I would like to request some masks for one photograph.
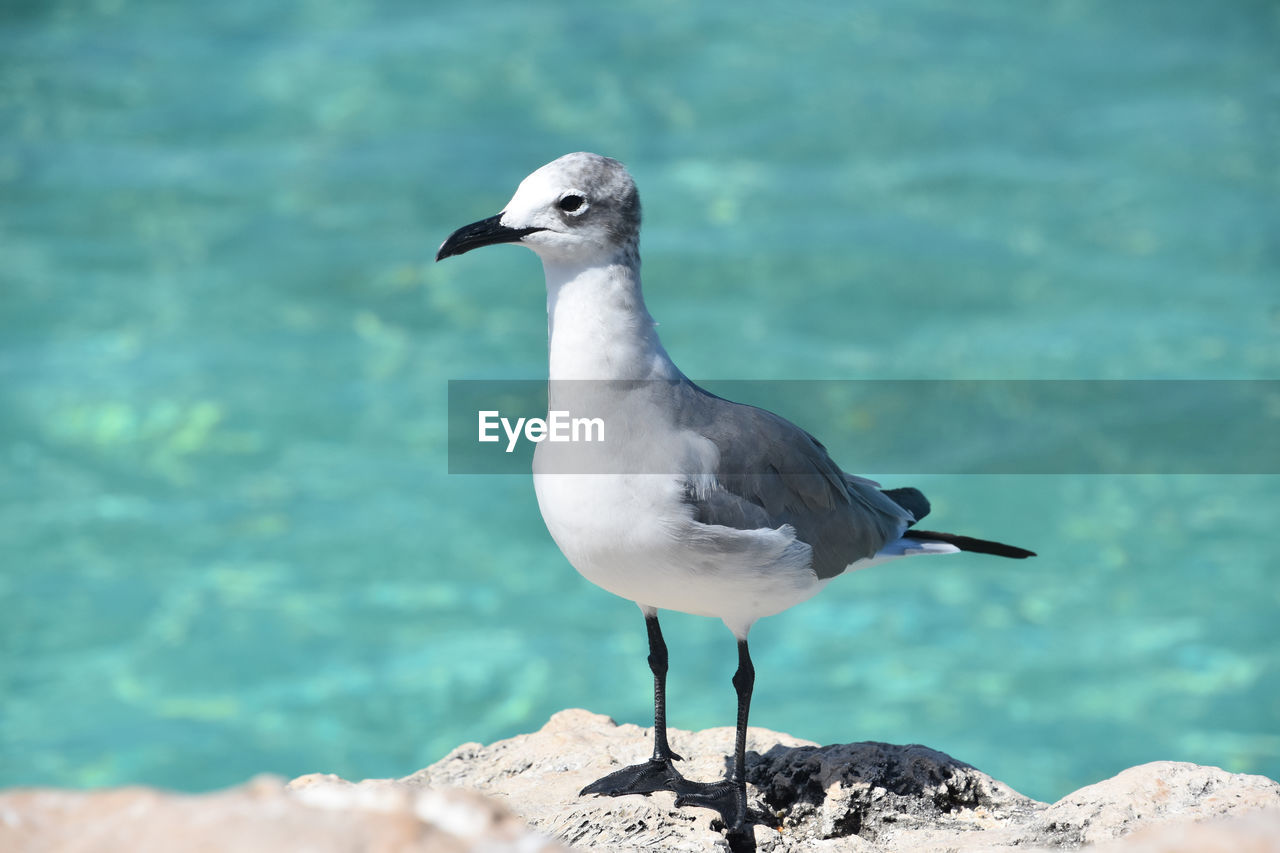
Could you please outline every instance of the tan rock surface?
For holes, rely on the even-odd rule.
[[[864,743],[825,746],[754,727],[748,737],[748,779],[753,810],[771,817],[775,827],[758,826],[755,835],[759,851],[976,851],[1074,848],[1154,827],[1180,827],[1182,833],[1195,822],[1252,814],[1253,826],[1268,823],[1277,830],[1272,851],[1280,852],[1280,783],[1260,776],[1231,774],[1217,768],[1171,762],[1142,765],[1076,792],[1051,805],[1031,800],[974,768],[927,747]],[[727,849],[712,812],[694,809],[676,810],[671,793],[613,798],[577,797],[577,791],[602,774],[648,757],[650,731],[577,709],[558,713],[538,732],[485,746],[468,743],[427,768],[400,781],[409,786],[458,786],[494,795],[538,829],[582,850],[637,851],[641,850],[700,851]],[[677,764],[682,774],[700,782],[725,777],[734,734],[730,727],[696,732],[669,730],[672,749],[690,759]],[[1228,838],[1232,823],[1219,821],[1200,828]]]
[[[437,763],[402,779],[349,782],[334,776],[308,774],[287,784],[266,777],[227,791],[188,796],[138,788],[87,792],[21,789],[0,792],[0,852],[9,853],[104,851],[314,851],[542,853],[565,849],[548,837],[584,851],[724,851],[728,845],[711,811],[676,808],[671,793],[614,798],[578,797],[581,787],[619,766],[645,760],[650,748],[649,731],[582,710],[557,713],[540,731],[491,744],[461,746]],[[748,744],[749,793],[759,821],[754,838],[758,851],[856,853],[1089,849],[1104,853],[1226,853],[1280,853],[1280,782],[1174,761],[1137,766],[1050,804],[1033,801],[968,765],[926,747],[863,743],[825,746],[761,729],[750,729]],[[725,777],[734,733],[725,727],[698,732],[670,730],[671,746],[689,759],[678,764],[684,776],[704,781]]]
[[[1130,768],[1111,778],[1075,791],[1042,811],[1035,822],[1045,837],[1064,845],[1094,844],[1121,837],[1152,826],[1185,827],[1191,823],[1280,808],[1280,784],[1263,776],[1230,773],[1221,769],[1187,763],[1163,761],[1150,763]],[[1279,831],[1276,838],[1280,850]]]
[[[279,778],[261,777],[239,787],[207,794],[185,795],[138,787],[91,791],[16,789],[0,792],[0,852],[13,853],[280,853],[285,850],[330,853],[551,853],[564,848],[536,834],[493,800],[468,791],[420,791],[386,780],[356,785],[330,777],[302,777],[290,791]]]

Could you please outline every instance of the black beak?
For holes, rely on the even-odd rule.
[[[523,228],[512,228],[500,224],[501,214],[465,226],[457,230],[444,241],[437,252],[436,260],[439,261],[451,256],[459,255],[476,248],[494,244],[516,242],[528,234],[545,229],[535,227]]]

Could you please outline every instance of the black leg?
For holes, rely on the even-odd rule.
[[[656,613],[645,613],[650,652],[647,660],[654,677],[654,753],[647,762],[623,768],[599,779],[582,789],[580,795],[594,794],[612,796],[631,794],[646,794],[661,790],[672,791],[684,790],[689,784],[674,768],[672,762],[681,758],[670,749],[667,741],[665,695],[665,684],[668,665],[667,651]]]
[[[748,720],[755,675],[746,640],[738,640],[739,665],[732,680],[737,693],[738,703],[733,781],[736,788],[738,821],[732,824],[732,828],[740,828],[747,818],[747,806],[745,757]]]
[[[713,809],[719,813],[729,832],[729,839],[732,850],[745,849],[743,845],[752,844],[751,829],[747,822],[748,817],[745,763],[746,739],[750,704],[755,674],[747,643],[745,639],[738,641],[738,667],[732,679],[737,693],[738,706],[734,762],[731,778],[727,781],[700,786],[696,789],[678,793],[676,806],[695,806]]]
[[[654,680],[654,752],[651,760],[656,761],[682,760],[682,757],[672,751],[667,743],[665,685],[668,666],[668,653],[656,613],[646,615],[646,626],[650,651],[648,661]]]

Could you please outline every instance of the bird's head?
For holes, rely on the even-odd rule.
[[[562,156],[525,177],[501,213],[458,229],[438,248],[437,261],[484,246],[502,243],[519,243],[537,252],[544,260],[569,264],[586,264],[609,260],[621,251],[634,250],[638,240],[641,212],[637,190],[631,177],[621,162],[595,154],[582,152]]]

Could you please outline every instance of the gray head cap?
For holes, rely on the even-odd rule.
[[[588,152],[576,152],[562,156],[537,171],[549,170],[558,176],[558,181],[567,189],[580,189],[594,210],[588,211],[602,226],[606,227],[618,243],[637,238],[641,222],[641,206],[636,186],[625,166],[617,160]]]

